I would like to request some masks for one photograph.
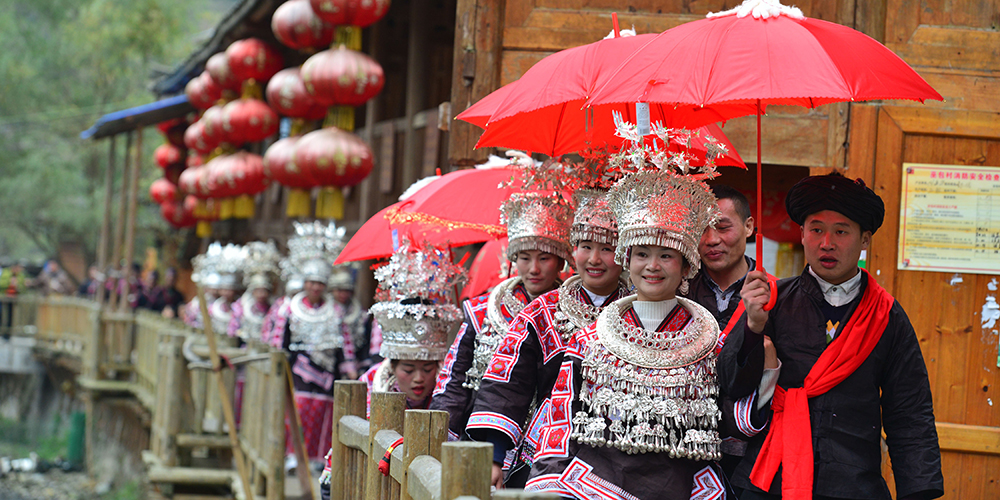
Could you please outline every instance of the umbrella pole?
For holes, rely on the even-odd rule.
[[[761,232],[762,210],[762,191],[761,138],[761,114],[760,99],[757,99],[756,105],[757,105],[756,121],[757,131],[757,170],[756,193],[757,202],[755,218],[756,232],[756,270],[763,270],[762,261],[762,236]]]

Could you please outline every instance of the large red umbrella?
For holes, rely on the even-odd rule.
[[[510,271],[510,264],[505,255],[508,242],[506,238],[487,241],[476,255],[472,263],[468,273],[469,278],[460,295],[460,299],[466,299],[478,296],[497,285],[506,278]],[[506,262],[508,269],[503,269]]]
[[[693,107],[711,111],[724,119],[757,114],[757,199],[761,200],[760,155],[760,116],[767,104],[796,105],[810,107],[836,102],[878,99],[942,100],[941,96],[901,59],[880,43],[855,30],[835,23],[804,17],[799,9],[782,5],[775,0],[746,0],[739,7],[670,29],[658,35],[622,61],[618,69],[607,75],[602,86],[593,93],[587,104],[596,107],[643,102],[682,109]],[[761,269],[761,234],[757,233],[757,267]],[[761,219],[759,203],[757,219]]]
[[[584,104],[592,93],[603,85],[621,60],[655,38],[655,33],[605,39],[589,44],[557,52],[539,61],[517,80],[488,95],[455,117],[486,129],[475,147],[495,147],[517,149],[554,156],[607,146],[618,149],[624,141],[615,135],[616,128],[611,114],[619,112],[625,121],[636,123],[634,104],[628,103],[586,108]],[[689,106],[680,110],[670,106],[651,106],[649,119],[670,128],[685,128],[700,129],[690,148],[705,153],[705,137],[710,135],[727,147],[728,153],[715,161],[717,165],[746,167],[722,131],[713,123],[723,119],[712,111]]]
[[[414,241],[424,241],[440,246],[452,247],[485,241],[504,236],[507,230],[500,222],[500,206],[515,192],[522,191],[522,178],[520,169],[500,167],[468,169],[448,173],[425,184],[405,199],[382,210],[367,221],[351,239],[337,259],[337,263],[389,256],[393,251],[393,230],[398,244],[404,236]]]

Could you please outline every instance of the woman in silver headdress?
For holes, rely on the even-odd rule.
[[[508,230],[508,245],[505,257],[516,267],[517,275],[498,284],[492,291],[463,302],[464,321],[446,357],[435,387],[432,409],[447,411],[449,415],[449,438],[455,440],[464,435],[482,378],[499,344],[507,335],[510,323],[534,299],[559,286],[559,273],[572,252],[569,241],[572,212],[570,206],[558,202],[555,198],[530,194],[514,196],[503,205],[502,211]]]
[[[250,339],[261,340],[264,319],[270,308],[271,302],[272,277],[278,270],[279,255],[277,249],[272,241],[264,242],[257,241],[249,243],[245,246],[245,257],[243,267],[244,284],[246,289],[240,298],[232,304],[232,318],[228,327],[228,335],[239,337],[243,342]]]
[[[578,332],[570,339],[545,412],[527,490],[549,492],[572,498],[653,499],[724,498],[723,481],[711,463],[720,457],[719,448],[716,363],[715,349],[719,333],[717,322],[704,307],[676,295],[699,268],[698,241],[715,214],[715,200],[706,185],[683,176],[657,171],[646,171],[630,174],[612,188],[608,198],[620,230],[615,259],[626,267],[636,293],[605,306],[594,324]]]
[[[501,465],[510,470],[503,482],[508,487],[523,487],[538,441],[538,430],[543,423],[539,417],[547,415],[546,407],[551,404],[548,396],[559,372],[567,342],[579,330],[593,323],[603,307],[627,295],[627,287],[621,277],[622,266],[614,262],[615,248],[618,238],[618,226],[607,202],[606,193],[594,190],[583,190],[576,193],[575,213],[570,233],[570,242],[573,248],[572,261],[577,272],[557,289],[544,294],[525,308],[511,324],[507,339],[493,359],[510,363],[492,363],[483,380],[468,427],[468,433],[475,439],[494,443],[494,484],[499,485]],[[508,464],[506,451],[517,447]],[[518,426],[496,425],[500,422],[519,422]],[[527,431],[522,425],[528,422]]]

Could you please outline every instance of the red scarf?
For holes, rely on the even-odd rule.
[[[821,395],[842,382],[866,360],[880,339],[888,324],[889,312],[894,302],[893,297],[875,282],[869,273],[867,277],[867,287],[858,307],[842,331],[829,345],[809,372],[801,388],[784,389],[780,387],[776,389],[771,405],[773,413],[769,432],[750,475],[752,484],[768,492],[779,466],[783,467],[782,496],[785,500],[812,499],[814,464],[808,399]]]

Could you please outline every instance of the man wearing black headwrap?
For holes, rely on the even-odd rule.
[[[785,205],[791,219],[802,226],[802,240],[807,266],[802,275],[777,282],[777,303],[770,312],[763,309],[770,292],[765,276],[757,270],[748,275],[741,295],[748,313],[745,328],[735,330],[727,340],[719,363],[720,381],[737,398],[757,381],[734,379],[735,367],[761,365],[763,335],[772,338],[782,366],[771,407],[763,410],[771,426],[753,438],[732,479],[735,485],[746,489],[741,499],[809,498],[891,499],[880,469],[880,436],[884,427],[899,499],[928,499],[943,496],[943,480],[927,372],[914,330],[901,306],[857,264],[862,250],[868,249],[872,235],[881,226],[885,211],[883,201],[860,180],[853,181],[836,174],[804,178],[789,191]]]

